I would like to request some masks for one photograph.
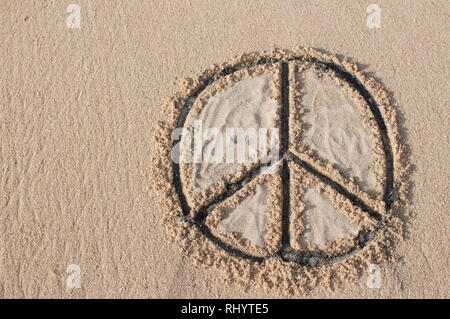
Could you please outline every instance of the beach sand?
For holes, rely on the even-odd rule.
[[[348,99],[343,91],[330,80],[318,78],[316,73],[310,70],[305,73],[305,78],[300,81],[303,85],[303,97],[301,103],[305,108],[304,122],[306,127],[302,142],[328,163],[336,165],[343,174],[348,178],[352,176],[358,179],[358,185],[365,191],[373,191],[375,187],[375,172],[373,156],[373,142],[367,130],[363,124],[363,120],[356,107]]]
[[[307,204],[305,212],[304,212],[306,221],[305,226],[305,231],[300,239],[301,245],[307,247],[324,245],[331,241],[344,238],[348,236],[356,236],[359,229],[356,225],[350,222],[346,216],[332,206],[332,203],[322,194],[312,188],[308,188],[305,192],[305,200]]]
[[[219,231],[223,233],[232,233],[237,232],[244,238],[249,241],[255,246],[260,248],[264,246],[264,227],[266,223],[266,215],[265,217],[266,207],[265,203],[268,195],[267,188],[265,185],[257,185],[256,188],[255,194],[246,198],[239,206],[233,209],[227,209],[226,214],[219,225]]]
[[[178,2],[154,1],[146,3],[132,0],[116,6],[104,1],[77,1],[81,9],[81,29],[69,29],[66,24],[68,2],[36,1],[14,1],[0,4],[2,22],[0,55],[2,70],[0,77],[1,102],[0,257],[0,298],[33,297],[144,298],[201,297],[224,298],[281,297],[276,290],[265,291],[256,284],[244,291],[239,285],[223,284],[217,269],[198,267],[189,256],[185,256],[177,243],[170,242],[164,228],[164,207],[158,204],[149,175],[150,159],[155,150],[152,140],[152,123],[167,119],[167,115],[160,106],[163,99],[177,92],[179,86],[173,81],[192,76],[211,64],[226,61],[236,54],[280,48],[311,47],[352,58],[387,88],[400,114],[402,135],[410,150],[409,162],[413,165],[410,217],[407,224],[406,238],[395,247],[396,260],[381,265],[382,284],[380,289],[368,289],[365,275],[355,281],[344,282],[333,290],[317,287],[301,297],[309,298],[346,297],[379,298],[383,297],[406,298],[418,297],[449,298],[449,269],[448,160],[449,156],[448,67],[448,6],[446,1],[402,1],[381,3],[381,29],[366,27],[366,2],[340,1],[320,2],[229,1],[220,5],[204,1]],[[80,265],[81,289],[66,287],[67,269],[72,264]]]

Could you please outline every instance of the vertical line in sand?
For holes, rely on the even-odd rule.
[[[289,221],[290,209],[290,173],[287,159],[284,159],[282,165],[282,170],[281,174],[282,180],[282,188],[283,186],[282,193],[282,249],[284,250],[290,247]]]
[[[288,151],[289,143],[289,67],[288,62],[282,62],[281,67],[281,99],[282,104],[280,118],[281,116],[280,133],[281,137],[280,154],[281,158]]]
[[[289,66],[288,62],[282,62],[281,67],[281,94],[282,104],[280,118],[281,116],[281,133],[280,131],[281,139],[280,152],[281,158],[288,152],[289,144],[289,100],[290,96],[289,91]],[[283,159],[281,175],[282,181],[282,222],[282,249],[290,248],[289,220],[290,210],[290,174],[287,160]]]

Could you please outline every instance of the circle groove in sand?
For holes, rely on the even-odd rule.
[[[214,67],[214,73],[210,70],[199,77],[196,88],[186,88],[187,95],[172,103],[175,111],[175,118],[166,130],[184,127],[186,119],[195,101],[202,91],[217,80],[240,70],[259,65],[272,65],[278,62],[281,66],[280,160],[282,183],[282,248],[277,253],[264,257],[253,256],[236,248],[214,235],[205,223],[205,219],[213,208],[235,194],[258,176],[261,168],[270,164],[261,164],[251,170],[237,182],[225,185],[225,191],[207,204],[197,208],[194,217],[190,214],[192,209],[189,205],[184,192],[180,174],[180,164],[172,162],[170,166],[171,176],[167,176],[176,193],[176,198],[173,202],[173,208],[177,208],[179,218],[185,222],[185,226],[176,226],[187,234],[194,227],[201,235],[219,248],[232,258],[236,269],[243,269],[252,264],[259,265],[276,261],[278,269],[281,264],[292,265],[296,264],[307,269],[328,267],[332,264],[352,259],[352,264],[358,258],[373,261],[379,257],[367,252],[356,258],[354,256],[372,243],[374,247],[386,247],[386,243],[402,230],[398,219],[393,220],[392,210],[402,204],[406,204],[406,166],[401,148],[398,144],[398,132],[394,110],[381,110],[375,98],[361,81],[365,79],[362,74],[358,72],[359,79],[345,68],[349,66],[357,73],[356,66],[348,62],[343,62],[332,56],[308,49],[304,49],[295,53],[288,51],[281,52],[277,51],[264,55],[243,56],[241,62],[234,64],[227,64],[221,69]],[[309,63],[322,72],[333,72],[334,76],[345,82],[362,97],[374,118],[379,131],[385,160],[384,173],[385,182],[382,196],[385,212],[379,212],[332,178],[321,172],[289,150],[290,83],[289,72],[289,62],[301,61]],[[290,172],[288,163],[292,163],[303,169],[344,197],[366,214],[368,218],[374,221],[375,226],[370,229],[361,229],[354,239],[354,246],[349,250],[332,255],[320,250],[294,250],[290,244]],[[227,257],[217,251],[217,261],[212,260],[206,263],[220,265]],[[264,275],[265,270],[254,266],[261,273],[263,283],[274,282]],[[294,283],[298,280],[290,278],[289,288],[295,290],[292,281],[297,288],[309,285]],[[289,266],[292,276],[298,278],[299,268]],[[200,238],[195,238],[200,247],[211,247]],[[387,119],[390,128],[393,132],[389,132],[383,115],[392,117]],[[394,172],[394,161],[397,161],[398,173]],[[203,256],[197,259],[207,259],[202,252],[196,252]],[[345,265],[347,274],[353,272]],[[327,268],[326,273],[330,275],[332,268]],[[376,89],[383,91],[381,87],[376,86],[371,90]],[[390,107],[388,103],[384,102],[383,107]],[[395,146],[395,154],[393,154],[392,142]],[[392,197],[396,190],[396,201]],[[172,147],[178,142],[171,141]],[[395,181],[399,190],[394,189]],[[272,271],[268,276],[276,276]],[[239,260],[246,261],[241,264]],[[394,177],[398,176],[397,182]],[[170,145],[166,143],[165,148]]]
[[[295,262],[305,265],[316,266],[342,258],[343,256],[331,258],[319,251],[296,252],[290,247],[289,240],[289,173],[287,167],[287,161],[291,160],[301,166],[346,197],[354,204],[380,222],[381,215],[370,208],[361,200],[348,192],[340,185],[314,169],[307,163],[299,159],[288,150],[289,144],[289,70],[288,61],[297,61],[301,58],[290,58],[282,62],[281,80],[282,86],[281,130],[280,157],[287,153],[289,158],[283,160],[282,178],[283,182],[283,233],[282,238],[283,248],[279,255],[287,262]],[[333,63],[324,63],[320,61],[311,59],[311,61],[324,71],[329,68],[336,72],[340,78],[346,81],[363,96],[377,121],[383,141],[383,147],[387,161],[386,173],[387,179],[386,188],[383,198],[387,207],[389,207],[393,184],[393,172],[391,148],[384,121],[373,98],[364,86],[360,83],[350,74]],[[264,258],[249,255],[231,246],[212,234],[208,227],[204,224],[204,220],[211,207],[220,203],[231,196],[256,177],[260,167],[257,167],[248,173],[240,182],[227,185],[227,191],[211,203],[201,208],[194,219],[186,217],[186,221],[194,225],[209,239],[226,251],[239,257],[261,262]],[[174,186],[182,204],[183,215],[188,216],[191,209],[187,203],[183,190],[180,176],[179,165],[174,162],[173,167]],[[356,237],[357,246],[345,255],[353,253],[367,244],[374,235],[376,229],[370,232],[360,231]],[[184,127],[186,117],[196,98],[207,86],[207,85],[188,98],[179,122],[177,127]],[[228,75],[240,69],[223,69],[220,73],[220,77]],[[274,63],[279,61],[262,59],[255,64],[267,64]],[[205,82],[212,85],[212,78]]]

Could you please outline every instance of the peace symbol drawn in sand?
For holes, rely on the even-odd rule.
[[[160,151],[154,160],[153,179],[162,204],[167,210],[166,223],[171,232],[197,260],[225,269],[228,277],[256,280],[266,286],[284,286],[290,289],[309,286],[318,278],[328,282],[334,277],[345,278],[357,275],[366,264],[380,261],[401,231],[401,222],[397,215],[400,207],[406,203],[406,167],[400,144],[396,117],[387,95],[380,85],[357,70],[356,64],[307,48],[295,52],[285,51],[243,55],[228,63],[214,66],[185,83],[184,89],[166,104],[171,113],[156,135]],[[195,135],[195,123],[201,123],[204,129],[214,128],[219,135],[232,127],[253,132],[267,128],[275,128],[279,135],[275,140],[277,149],[246,162],[168,161],[168,154],[176,148],[183,155],[193,143],[184,141],[186,134],[173,139],[173,129],[183,128]],[[202,147],[211,149],[211,139],[202,139]],[[221,142],[218,147],[220,154],[225,147]],[[252,139],[248,133],[243,140]]]

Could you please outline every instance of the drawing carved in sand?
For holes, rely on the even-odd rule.
[[[330,283],[348,278],[356,278],[368,264],[380,262],[395,240],[401,238],[402,226],[400,219],[406,200],[406,182],[407,166],[404,162],[403,150],[398,141],[397,119],[386,93],[379,84],[362,74],[353,63],[309,49],[302,49],[294,52],[278,50],[263,54],[250,54],[237,57],[231,62],[211,67],[196,77],[186,80],[184,88],[166,103],[170,115],[168,121],[157,128],[156,137],[159,153],[153,160],[152,177],[164,211],[169,231],[197,261],[224,270],[227,278],[248,286],[254,282],[292,292],[298,292],[321,283]],[[170,150],[178,143],[182,154],[191,146],[169,139],[172,131],[179,126],[193,131],[197,120],[206,128],[216,128],[223,133],[229,128],[257,129],[278,128],[277,155],[269,152],[248,163],[171,162]],[[207,148],[211,140],[205,139],[202,147]],[[275,168],[263,173],[260,168]],[[265,161],[264,156],[277,160]]]

